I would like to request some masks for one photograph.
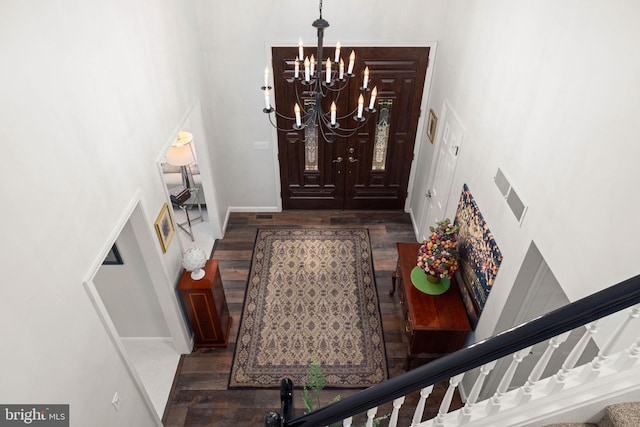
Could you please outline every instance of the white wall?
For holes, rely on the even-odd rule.
[[[183,123],[191,105],[201,96],[201,59],[192,1],[135,1],[85,2],[63,1],[3,2],[0,8],[0,51],[3,65],[0,69],[0,139],[3,149],[0,190],[3,203],[1,227],[3,272],[0,305],[1,366],[0,401],[7,403],[70,403],[72,425],[157,425],[158,419],[133,383],[83,287],[83,281],[106,254],[107,244],[134,194],[141,189],[141,202],[151,234],[154,221],[166,198],[156,161]],[[156,245],[166,281],[177,279],[180,251],[175,241],[164,256]],[[110,404],[115,391],[120,393],[122,404],[118,413]]]
[[[300,35],[311,44],[316,35],[310,23],[317,18],[317,3],[296,0],[227,2],[198,1],[115,1],[104,3],[42,0],[34,2],[3,2],[0,8],[0,139],[3,149],[0,188],[3,205],[1,226],[3,274],[0,303],[1,365],[7,367],[0,378],[0,401],[7,403],[71,403],[72,425],[151,425],[158,422],[131,380],[81,283],[103,258],[132,196],[139,190],[149,229],[166,198],[156,162],[185,122],[199,97],[203,104],[203,120],[220,215],[230,207],[275,209],[278,202],[273,133],[263,113],[260,87],[269,44],[294,44]],[[345,44],[439,41],[431,105],[438,113],[447,98],[466,126],[465,144],[454,186],[467,182],[506,257],[477,331],[480,338],[491,334],[530,243],[533,239],[571,301],[636,274],[640,256],[635,244],[640,236],[634,220],[640,203],[634,196],[638,178],[640,98],[636,89],[640,66],[640,51],[633,45],[639,37],[639,6],[633,1],[526,1],[401,0],[396,2],[325,0],[324,16],[332,25],[326,32],[327,44],[339,39]],[[500,165],[530,207],[522,227],[517,226],[491,179]],[[169,281],[178,276],[180,250],[175,240],[165,255],[156,247],[162,268],[152,273]],[[416,184],[430,168],[430,146],[423,135]],[[270,141],[271,151],[251,151],[251,141]],[[119,413],[110,405],[115,390],[123,397]],[[459,195],[453,193],[451,206],[455,207]],[[206,74],[201,73],[203,48]],[[208,79],[208,93],[199,88]]]
[[[476,338],[484,338],[492,333],[530,243],[534,241],[567,295],[572,301],[638,274],[640,263],[640,229],[635,226],[640,200],[635,195],[640,178],[640,147],[638,143],[640,103],[640,51],[635,45],[640,36],[640,3],[629,1],[531,1],[513,2],[505,0],[467,1],[450,1],[439,47],[431,103],[437,113],[446,98],[466,126],[465,140],[453,186],[459,190],[450,195],[448,216],[453,217],[463,183],[468,184],[504,256],[501,267],[476,332]],[[517,224],[492,179],[498,167],[502,168],[529,207],[522,227]],[[419,168],[428,168],[431,159],[421,158]],[[420,208],[415,199],[413,209]]]
[[[318,2],[293,0],[218,2],[198,0],[198,17],[210,87],[211,104],[202,108],[210,115],[208,132],[218,149],[214,169],[219,170],[226,183],[219,196],[233,209],[277,209],[279,202],[279,172],[274,163],[277,141],[267,118],[263,112],[264,95],[261,89],[265,65],[271,62],[266,45],[296,45],[300,36],[308,47],[316,44],[316,31],[311,25],[318,16]],[[337,39],[344,45],[355,44],[424,43],[439,39],[443,26],[442,18],[447,2],[443,0],[402,0],[391,3],[379,0],[367,1],[362,0],[348,1],[329,0],[323,2],[323,18],[330,22],[330,27],[325,30],[325,45],[334,45]],[[257,151],[252,148],[252,141],[269,141],[269,150]]]
[[[143,256],[137,243],[131,224],[127,222],[116,242],[118,249],[123,261],[122,265],[102,265],[94,278],[94,283],[120,337],[170,337],[170,333],[148,272],[145,267]]]

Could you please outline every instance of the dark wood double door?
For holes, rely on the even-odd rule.
[[[278,116],[278,142],[283,209],[404,209],[407,190],[426,71],[428,65],[429,47],[387,48],[359,47],[354,49],[356,53],[355,76],[348,87],[337,97],[338,118],[356,110],[364,68],[368,65],[370,72],[369,88],[377,87],[376,111],[369,116],[367,122],[353,134],[338,136],[327,143],[321,135],[330,133],[330,129],[309,127],[295,132],[292,121]],[[294,80],[294,63],[298,49],[273,47],[273,75],[286,77],[274,79],[276,111],[288,116],[293,117],[293,107],[299,98],[302,109],[315,106],[315,96]],[[342,128],[356,128],[357,122],[350,117],[339,119]],[[347,58],[352,48],[342,47],[343,57]],[[322,111],[329,111],[329,102],[322,100]],[[325,48],[324,57],[333,56],[333,49]],[[369,104],[370,93],[365,95],[365,107]]]

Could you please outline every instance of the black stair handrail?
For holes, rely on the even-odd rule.
[[[555,310],[537,318],[451,354],[442,357],[427,364],[354,394],[329,405],[292,420],[283,420],[282,427],[322,427],[358,414],[390,401],[483,365],[487,363],[526,348],[640,303],[640,275],[631,278]]]

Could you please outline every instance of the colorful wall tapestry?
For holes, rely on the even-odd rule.
[[[474,328],[490,292],[503,257],[468,187],[464,184],[454,223],[459,227],[458,241],[460,258],[460,265],[459,270],[456,274],[465,305],[470,316],[471,323]]]

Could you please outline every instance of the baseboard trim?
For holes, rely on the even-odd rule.
[[[120,337],[121,341],[131,343],[135,342],[140,343],[169,343],[173,345],[174,341],[172,337]]]

